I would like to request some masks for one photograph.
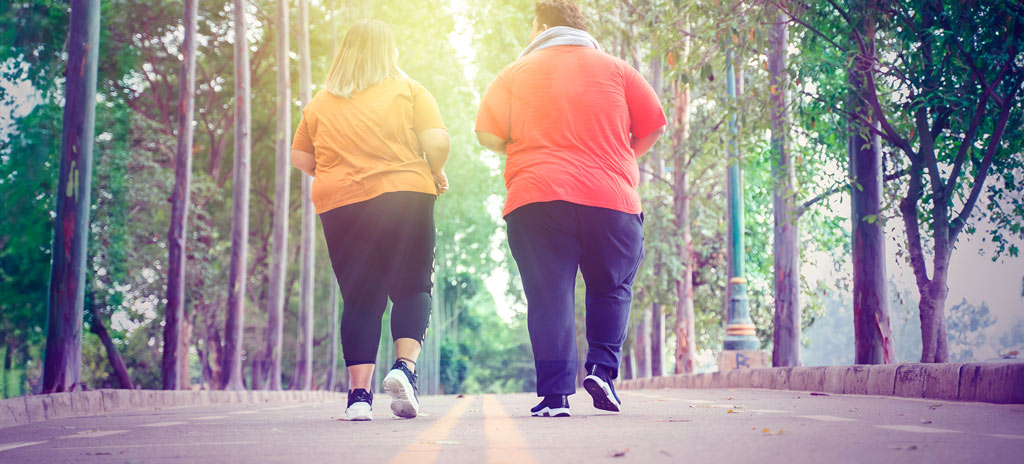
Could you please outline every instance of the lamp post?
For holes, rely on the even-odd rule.
[[[737,119],[734,114],[730,119],[728,127],[730,136],[728,140],[728,201],[727,205],[729,225],[728,245],[731,273],[729,277],[730,295],[724,347],[725,351],[757,350],[761,345],[756,336],[755,326],[749,314],[749,302],[746,289],[746,280],[744,276],[743,209],[742,183],[739,151],[737,145]],[[726,80],[729,96],[735,103],[737,95],[734,65],[733,50],[729,49],[726,56]]]

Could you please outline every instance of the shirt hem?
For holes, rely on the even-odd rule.
[[[584,206],[596,207],[609,209],[629,214],[639,214],[643,211],[641,207],[633,208],[619,204],[598,202],[586,199],[560,195],[556,195],[548,197],[541,197],[520,203],[506,204],[502,214],[503,219],[518,208],[534,203],[538,203],[556,201],[564,201]]]
[[[371,194],[334,202],[324,206],[314,204],[316,214],[318,215],[342,207],[370,200],[387,193],[402,192],[408,192],[421,193],[433,195],[437,195],[436,188],[431,191],[426,191],[426,189],[402,188],[393,188],[391,189],[382,189]]]

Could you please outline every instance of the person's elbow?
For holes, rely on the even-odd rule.
[[[507,145],[507,141],[490,133],[482,131],[477,131],[476,133],[479,144],[487,149],[501,154],[505,153]]]
[[[665,134],[666,130],[666,126],[661,126],[650,134],[648,137],[651,140],[652,144],[661,138]]]
[[[291,163],[294,167],[307,174],[314,175],[316,163],[314,155],[300,150],[296,150],[292,149],[290,158]]]
[[[428,156],[439,157],[445,157],[449,154],[451,147],[450,137],[447,131],[442,129],[433,129],[420,135],[421,148]]]

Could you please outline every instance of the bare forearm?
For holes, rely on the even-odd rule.
[[[292,150],[291,155],[291,161],[293,166],[310,176],[315,177],[316,164],[315,157],[313,154],[298,150]]]
[[[421,148],[430,167],[432,173],[436,174],[442,171],[448,159],[450,151],[450,140],[448,132],[443,129],[436,128],[425,130],[417,135]]]
[[[425,151],[425,155],[432,173],[437,173],[443,170],[449,156],[449,152],[448,148],[443,150],[439,150]]]
[[[642,138],[637,138],[631,137],[631,141],[630,145],[634,152],[636,158],[640,158],[649,151],[658,140],[665,132],[664,126],[656,130],[652,133]]]
[[[478,131],[477,133],[478,141],[482,146],[489,150],[502,155],[506,154],[507,140],[502,139],[490,133]]]

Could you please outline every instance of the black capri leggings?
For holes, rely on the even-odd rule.
[[[393,339],[410,338],[422,342],[428,325],[431,307],[432,272],[435,242],[435,228],[433,216],[435,195],[413,192],[392,192],[361,202],[337,208],[320,214],[332,266],[339,285],[344,304],[340,327],[343,353],[347,366],[375,363],[381,332],[381,323],[389,296],[392,302],[391,329]]]

